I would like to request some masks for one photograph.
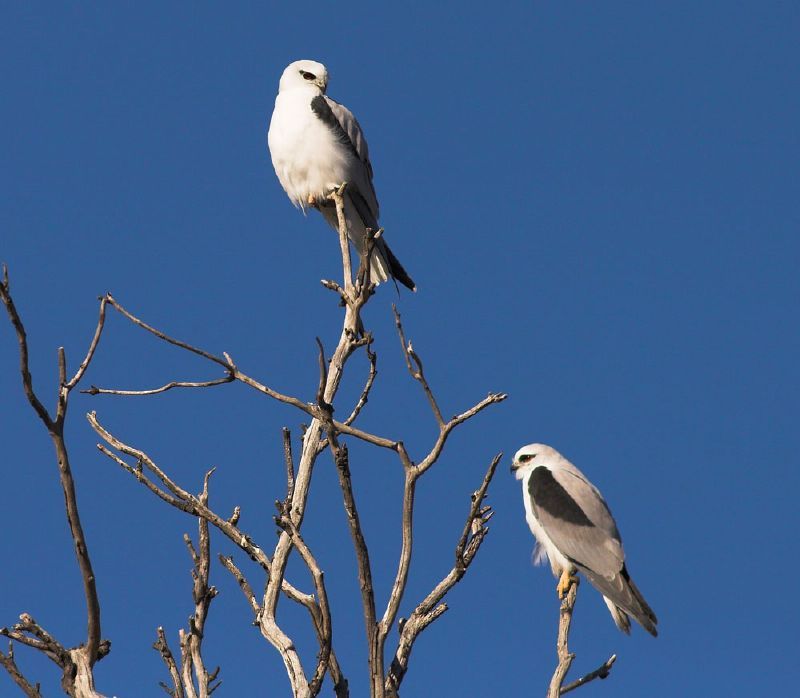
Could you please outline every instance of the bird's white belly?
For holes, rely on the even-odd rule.
[[[280,182],[292,202],[303,209],[308,205],[309,197],[320,198],[347,179],[349,154],[345,148],[335,140],[329,128],[314,115],[307,100],[300,102],[281,102],[283,95],[279,95],[268,136],[273,165]]]

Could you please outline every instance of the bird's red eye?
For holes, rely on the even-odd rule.
[[[311,81],[316,79],[316,76],[312,73],[305,71],[300,70],[300,72],[302,76],[305,80]]]

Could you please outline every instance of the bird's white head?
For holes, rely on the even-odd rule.
[[[279,92],[283,92],[288,90],[301,88],[318,90],[323,94],[325,93],[328,81],[328,72],[325,66],[318,62],[311,60],[300,60],[292,63],[285,69],[281,77],[279,85]]]
[[[535,467],[542,465],[550,466],[555,464],[562,457],[556,450],[549,446],[538,443],[534,443],[522,447],[515,453],[511,466],[511,470],[517,479],[521,480],[527,476]]]

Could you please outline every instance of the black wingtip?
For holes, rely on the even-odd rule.
[[[620,572],[628,585],[634,598],[642,611],[634,616],[643,628],[654,637],[658,636],[656,625],[658,621],[656,615],[652,609],[647,603],[639,590],[630,577],[625,564]]]
[[[383,251],[389,266],[392,277],[413,292],[417,292],[417,286],[388,246],[384,244]]]

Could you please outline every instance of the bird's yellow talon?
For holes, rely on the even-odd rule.
[[[563,599],[568,593],[570,588],[573,584],[577,585],[579,581],[577,576],[570,573],[571,570],[565,569],[562,573],[557,586],[557,591],[559,599]]]

